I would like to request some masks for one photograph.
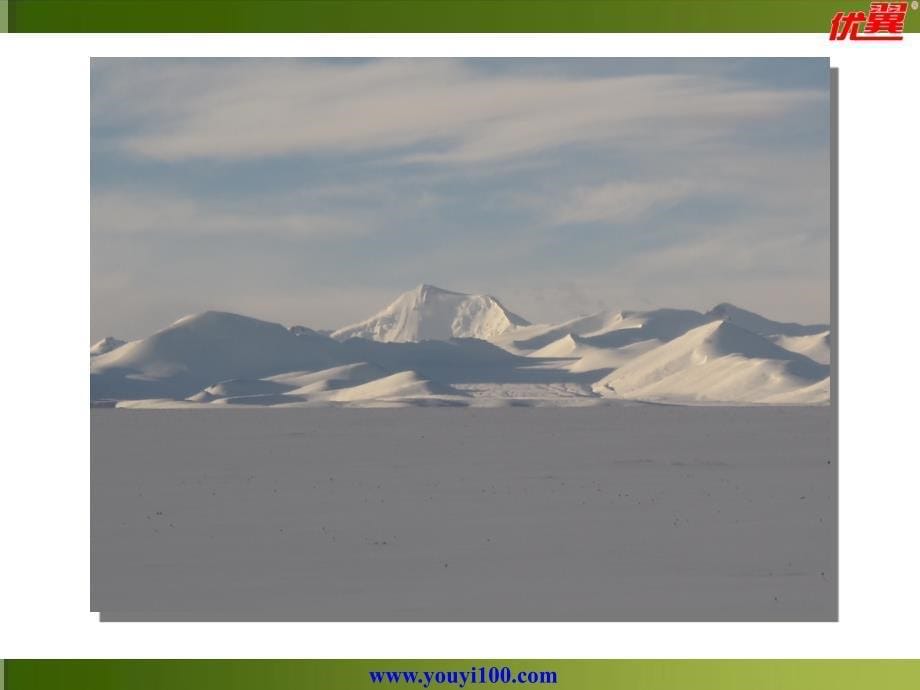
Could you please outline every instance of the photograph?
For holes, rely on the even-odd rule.
[[[90,608],[103,621],[829,621],[838,620],[838,418],[836,367],[836,77],[828,58],[243,58],[93,57],[90,62]]]

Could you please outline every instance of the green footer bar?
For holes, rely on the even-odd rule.
[[[87,689],[99,690],[194,689],[234,690],[241,689],[278,690],[321,688],[329,690],[381,687],[448,688],[476,688],[527,685],[539,685],[557,688],[621,688],[625,690],[866,690],[914,690],[920,686],[920,661],[893,660],[516,660],[7,660],[3,667],[6,690]]]

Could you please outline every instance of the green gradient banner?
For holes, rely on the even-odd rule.
[[[827,33],[834,13],[840,10],[868,11],[870,0],[137,0],[9,0],[9,32],[467,32],[818,32]],[[920,20],[911,20],[917,10],[908,9],[905,32],[920,31]]]
[[[288,690],[313,688],[353,690],[376,687],[425,687],[424,682],[371,682],[370,671],[446,671],[496,667],[517,670],[555,670],[558,682],[540,684],[560,689],[601,688],[632,690],[856,690],[913,690],[920,687],[920,661],[878,660],[470,660],[403,660],[399,661],[347,660],[9,660],[4,665],[6,690],[49,690],[53,689],[134,690],[158,689],[183,690]],[[499,687],[512,684],[476,682],[464,687]],[[429,688],[459,688],[458,684],[431,682]]]

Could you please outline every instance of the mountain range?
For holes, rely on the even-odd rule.
[[[210,311],[185,317],[145,338],[128,342],[109,336],[90,347],[91,399],[93,406],[196,408],[219,406],[558,406],[609,405],[621,401],[680,404],[822,405],[830,402],[830,326],[779,322],[723,302],[705,313],[691,310],[604,311],[555,324],[532,324],[489,295],[468,295],[421,284],[364,321],[325,334],[300,325],[289,327],[233,313]]]

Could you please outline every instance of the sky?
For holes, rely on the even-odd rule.
[[[781,320],[828,322],[830,300],[829,65],[826,59],[153,59],[94,59],[91,66],[91,337],[141,338],[190,313],[216,308],[289,324],[332,329],[366,318],[420,282],[462,292],[491,294],[532,322],[555,322],[602,309],[707,308],[726,301]]]

